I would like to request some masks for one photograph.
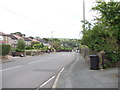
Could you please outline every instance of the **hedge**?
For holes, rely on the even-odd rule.
[[[11,46],[6,44],[1,44],[0,47],[0,55],[4,56],[8,54],[9,54],[10,50],[11,50]]]

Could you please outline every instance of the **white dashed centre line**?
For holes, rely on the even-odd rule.
[[[22,67],[24,65],[20,65],[18,66],[12,67],[5,69],[1,70],[3,71],[12,70],[13,69]]]
[[[21,65],[12,67],[6,69],[0,70],[0,72],[10,70],[22,67],[24,65]],[[28,63],[29,64],[33,64],[41,61],[43,60],[39,60],[37,61],[36,61]]]
[[[39,60],[37,61],[36,61],[28,63],[29,64],[33,64],[44,60]]]

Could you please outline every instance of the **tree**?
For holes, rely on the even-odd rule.
[[[30,36],[29,37],[29,38],[34,39],[34,37]]]
[[[25,51],[25,43],[23,39],[19,39],[17,45],[17,50],[20,51]]]
[[[118,32],[120,29],[120,22],[119,24],[120,18],[120,13],[119,15],[120,11],[120,2],[107,2],[109,3],[103,2],[97,2],[97,6],[93,7],[92,10],[98,11],[100,14],[100,18],[97,18],[98,22],[100,23],[100,22],[105,25],[106,29],[109,30],[109,34],[114,37],[118,39],[119,38],[120,40],[120,34],[118,34]]]
[[[36,37],[34,38],[38,40],[42,39],[38,36]]]
[[[72,48],[77,47],[78,44],[79,46],[80,40],[71,39],[67,41],[62,41],[63,46],[67,48]]]
[[[27,35],[20,33],[22,32],[16,32],[14,33],[10,33],[13,34],[18,35],[22,37]]]
[[[120,22],[119,24],[120,18],[120,13],[119,15],[120,11],[120,2],[107,2],[109,3],[103,2],[97,2],[97,6],[93,7],[92,9],[99,12],[100,13],[100,17],[98,18],[97,19],[98,22],[96,23],[101,23],[104,28],[105,32],[106,30],[109,36],[108,38],[107,36],[106,43],[107,43],[109,47],[111,47],[109,51],[115,51],[117,56],[118,57],[119,57],[120,49],[119,50],[120,46],[119,47],[120,43],[120,31],[119,33],[120,29]],[[118,59],[117,57],[116,60]]]
[[[57,49],[61,47],[61,42],[56,41],[52,41],[51,43],[54,48]]]
[[[91,30],[91,25],[92,25],[89,21],[85,20],[86,21],[80,21],[84,24],[82,26],[83,30],[82,33],[84,34],[87,30]]]
[[[91,27],[93,28],[89,28],[89,23],[85,21],[84,22],[85,25],[83,25],[83,32],[82,43],[86,45],[92,50],[99,52],[100,51],[104,51],[109,54],[105,55],[108,57],[106,58],[112,61],[110,62],[115,62],[119,60],[119,52],[120,52],[118,48],[120,47],[119,45],[120,43],[120,22],[119,24],[120,18],[120,2],[97,2],[97,5],[91,9],[97,11],[98,11],[100,15],[99,17],[96,17],[97,22]]]
[[[49,42],[49,38],[43,38],[44,41]]]

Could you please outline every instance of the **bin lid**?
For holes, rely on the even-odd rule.
[[[88,55],[91,57],[97,56],[99,55]]]

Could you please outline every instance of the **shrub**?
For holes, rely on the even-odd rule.
[[[15,51],[18,52],[24,52],[26,50],[17,48],[16,49]]]
[[[48,49],[48,47],[44,46],[45,47],[41,48],[41,51],[47,51]]]
[[[36,49],[39,49],[44,47],[44,45],[42,44],[35,44],[32,46]]]
[[[4,56],[8,54],[9,54],[10,50],[11,50],[11,46],[9,45],[4,44],[0,45],[0,55]]]
[[[106,54],[106,58],[108,59],[113,63],[119,61],[119,54],[115,53],[117,54],[113,53],[108,53],[110,54]]]
[[[31,46],[27,46],[26,49],[27,50],[29,50],[33,48]]]
[[[19,39],[17,45],[17,47],[16,51],[25,51],[25,44],[24,40],[20,39]]]
[[[34,44],[40,44],[40,42],[38,41],[32,41],[31,44],[32,47]]]

